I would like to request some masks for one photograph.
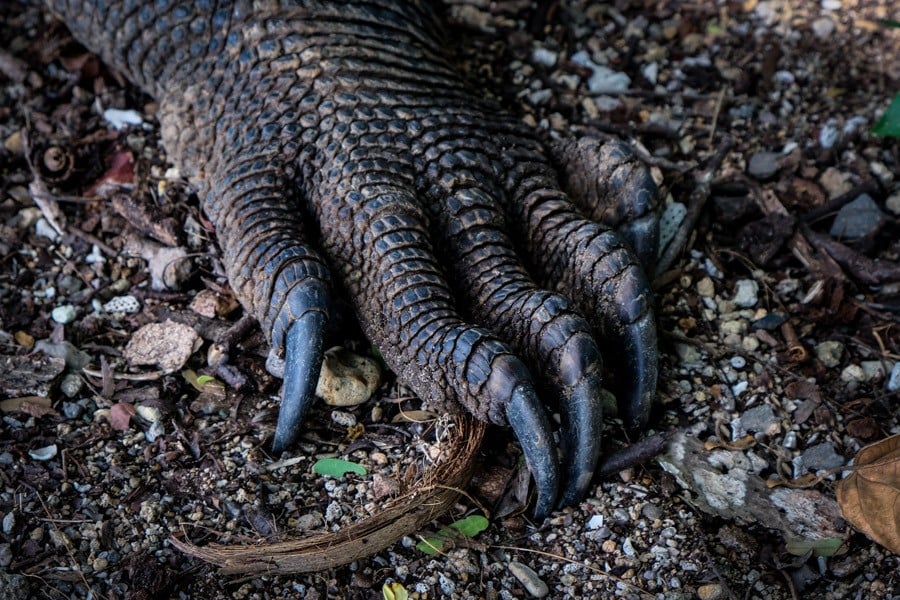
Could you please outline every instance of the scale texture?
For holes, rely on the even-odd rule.
[[[172,162],[188,176],[216,230],[230,282],[245,308],[258,318],[274,349],[299,375],[286,375],[286,393],[309,394],[305,380],[317,374],[322,332],[331,294],[348,294],[365,332],[400,378],[432,405],[450,410],[462,408],[481,420],[514,427],[543,495],[543,510],[553,504],[557,486],[569,485],[564,500],[571,503],[586,490],[599,454],[601,372],[614,373],[625,423],[636,428],[645,422],[656,383],[656,337],[649,289],[633,247],[647,260],[656,252],[654,227],[631,227],[651,218],[656,191],[648,174],[621,143],[567,139],[550,146],[483,93],[469,89],[445,57],[438,9],[427,2],[378,0],[351,2],[56,0],[49,3],[80,41],[159,101],[163,142]],[[543,408],[534,408],[538,396],[563,413],[563,451],[574,457],[558,485],[556,449]],[[289,420],[282,446],[291,444],[303,410]]]

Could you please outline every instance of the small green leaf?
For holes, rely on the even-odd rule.
[[[416,544],[416,549],[424,554],[431,556],[439,552],[443,549],[444,543],[448,540],[432,536],[424,538]]]
[[[347,473],[354,473],[363,476],[367,475],[367,470],[363,466],[356,463],[340,459],[332,458],[323,458],[316,461],[313,466],[313,470],[316,474],[325,476],[340,477]]]
[[[879,23],[887,27],[894,28],[900,28],[900,21],[889,19],[879,19]]]
[[[472,515],[463,519],[456,521],[448,526],[439,530],[435,536],[430,536],[423,539],[416,544],[416,549],[427,555],[433,555],[443,549],[445,542],[455,537],[462,536],[468,538],[473,538],[489,527],[489,523],[488,519],[481,515]]]
[[[844,541],[839,538],[828,538],[819,540],[791,540],[786,542],[786,550],[791,554],[797,556],[802,556],[811,551],[815,556],[830,557],[835,555],[843,545]]]
[[[199,383],[197,373],[191,369],[184,369],[181,373],[184,379],[196,389],[201,392],[203,386]]]
[[[461,520],[459,520],[451,524],[450,527],[458,531],[466,537],[473,538],[480,533],[488,528],[490,522],[483,515],[472,515]]]
[[[900,138],[900,92],[893,99],[891,104],[876,125],[872,128],[871,132],[875,135]]]
[[[408,600],[408,592],[402,584],[398,582],[392,582],[383,584],[382,592],[383,598],[385,600]]]
[[[208,375],[201,375],[196,378],[197,383],[202,387],[209,383],[219,384],[215,377]]]

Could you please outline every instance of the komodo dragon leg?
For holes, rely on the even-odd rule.
[[[532,131],[481,94],[468,89],[445,58],[436,8],[423,0],[328,1],[324,0],[47,0],[77,38],[159,101],[162,139],[169,156],[198,190],[203,209],[215,226],[230,281],[243,306],[258,319],[276,354],[284,358],[283,399],[273,445],[277,452],[293,444],[313,395],[321,361],[332,274],[351,297],[363,329],[396,374],[427,402],[450,411],[460,406],[478,418],[514,429],[537,487],[536,516],[543,516],[554,506],[564,477],[563,503],[577,502],[588,489],[601,450],[601,349],[628,390],[621,397],[628,426],[644,424],[656,383],[656,336],[649,288],[637,259],[611,227],[621,226],[644,257],[655,254],[655,219],[646,208],[656,198],[654,183],[621,145],[585,140],[547,148]],[[540,396],[559,405],[563,420],[562,442],[567,471],[561,476],[550,422]]]

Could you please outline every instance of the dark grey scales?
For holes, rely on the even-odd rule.
[[[400,378],[431,404],[451,410],[461,406],[479,419],[514,428],[537,485],[536,516],[546,515],[558,501],[571,504],[586,494],[601,451],[601,353],[622,385],[621,411],[628,427],[639,428],[646,420],[657,379],[656,335],[649,288],[640,263],[623,238],[648,261],[656,251],[655,187],[646,169],[619,143],[585,139],[547,143],[482,93],[469,89],[444,57],[438,6],[416,0],[312,1],[51,0],[50,4],[77,38],[159,101],[163,141],[169,156],[194,185],[217,232],[230,282],[246,309],[258,318],[276,353],[284,358],[284,394],[273,446],[278,452],[294,443],[316,386],[334,276],[350,296],[365,332]],[[562,476],[551,427],[541,397],[561,407],[565,472]]]

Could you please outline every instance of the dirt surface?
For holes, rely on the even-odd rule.
[[[448,457],[454,424],[431,414],[387,372],[375,397],[360,406],[316,408],[297,451],[276,459],[266,453],[277,412],[278,381],[266,373],[263,338],[236,306],[224,279],[211,231],[179,174],[169,169],[158,142],[153,101],[130,87],[34,7],[3,2],[0,13],[0,183],[0,596],[95,598],[379,598],[385,583],[399,583],[416,598],[628,597],[641,598],[890,598],[900,582],[899,558],[833,517],[835,474],[811,485],[766,518],[776,494],[760,486],[757,516],[709,505],[711,496],[675,476],[655,463],[626,469],[600,483],[587,501],[533,524],[522,506],[528,485],[516,445],[506,432],[490,429],[473,483],[451,512],[419,533],[424,537],[469,514],[485,515],[491,526],[472,539],[454,538],[437,554],[425,554],[412,534],[374,556],[315,574],[227,576],[173,548],[169,537],[196,543],[248,543],[337,531],[378,513]],[[539,128],[619,135],[651,164],[667,199],[667,221],[688,249],[665,257],[655,279],[661,336],[662,374],[653,431],[682,433],[698,441],[699,457],[716,454],[718,472],[747,481],[790,480],[844,466],[862,446],[900,432],[900,226],[900,155],[897,142],[867,133],[900,87],[900,30],[885,28],[878,19],[899,17],[890,2],[824,0],[820,2],[575,2],[490,13],[458,7],[460,59],[472,76]],[[320,476],[311,465],[327,455],[364,465],[367,475]],[[334,341],[365,356],[372,351],[347,318],[335,326]],[[837,555],[820,557],[796,540],[840,540]],[[109,108],[133,110],[138,122],[116,130]],[[611,417],[607,445],[612,452],[627,440]],[[824,517],[797,534],[796,523],[812,515]]]

